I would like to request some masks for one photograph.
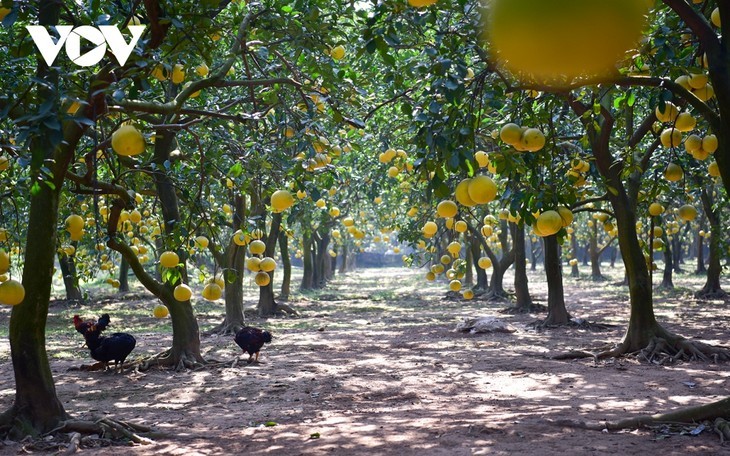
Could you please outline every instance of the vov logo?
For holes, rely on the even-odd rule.
[[[67,56],[78,66],[87,67],[99,63],[106,53],[107,45],[121,66],[124,66],[145,29],[145,25],[131,25],[127,27],[133,36],[128,44],[119,29],[115,26],[104,25],[96,27],[86,25],[77,27],[63,25],[54,27],[59,34],[59,38],[55,43],[45,26],[27,26],[26,28],[48,66],[52,66],[64,44]],[[81,55],[81,38],[83,38],[97,46]]]

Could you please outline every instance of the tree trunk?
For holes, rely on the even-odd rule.
[[[67,170],[74,156],[74,151],[83,133],[82,127],[74,122],[64,123],[61,133],[51,129],[43,122],[38,122],[38,131],[31,136],[30,151],[32,157],[30,171],[32,180],[44,178],[49,183],[41,182],[37,192],[30,192],[30,201],[22,282],[25,292],[23,301],[12,308],[9,326],[9,338],[15,382],[15,395],[13,405],[0,416],[0,426],[8,428],[11,438],[21,438],[30,435],[38,436],[53,429],[68,416],[57,396],[46,350],[45,332],[49,305],[56,248],[59,199]],[[38,100],[56,101],[58,95],[53,88],[58,86],[58,74],[39,59],[36,77],[48,84],[36,84]],[[59,18],[61,2],[39,2],[38,23],[44,26],[57,25]],[[39,166],[48,166],[51,172],[44,177],[40,173]],[[57,101],[52,105],[58,107]]]
[[[129,292],[129,282],[128,278],[129,272],[129,263],[123,257],[120,264],[119,279],[119,286],[118,290],[120,293]]]
[[[589,247],[591,267],[591,276],[592,280],[602,280],[603,278],[600,268],[600,251],[597,244],[598,240],[598,223],[594,223],[591,229],[590,242]]]
[[[565,304],[562,277],[562,268],[557,235],[552,235],[543,238],[544,242],[544,258],[545,271],[548,288],[548,315],[543,325],[559,325],[568,323],[571,317],[567,311]]]
[[[59,253],[58,258],[61,271],[63,278],[66,296],[66,301],[82,301],[83,297],[82,292],[79,286],[76,267],[75,266],[75,256],[69,256],[64,253]]]
[[[280,231],[279,236],[279,247],[282,260],[283,276],[280,294],[280,300],[288,300],[290,295],[292,267],[288,244],[288,237],[286,231]]]
[[[511,223],[513,236],[515,257],[515,275],[514,280],[515,296],[516,300],[515,305],[516,310],[522,313],[528,313],[532,305],[528,284],[528,280],[526,268],[525,235],[525,231],[524,224],[516,225]]]
[[[477,279],[476,286],[473,288],[476,290],[486,290],[488,285],[488,279],[486,271],[477,265],[476,268],[476,273]],[[471,254],[474,259],[474,264],[478,263],[478,259],[481,257],[481,253],[480,242],[474,233],[469,237],[469,243],[471,251]]]
[[[571,250],[573,257],[576,261],[574,265],[571,266],[571,277],[578,278],[580,275],[577,262],[578,246],[576,236],[576,232],[571,235]]]
[[[173,332],[173,344],[169,352],[169,358],[167,362],[179,368],[204,361],[200,351],[199,327],[190,301],[181,302],[176,300],[172,296],[173,285],[165,283],[165,287],[169,293],[164,293],[161,298],[169,310],[172,322]],[[181,221],[178,200],[174,184],[166,173],[164,163],[169,161],[175,142],[175,133],[169,130],[161,130],[156,132],[153,161],[157,164],[158,168],[153,174],[156,189],[160,202],[164,223],[165,232],[171,238],[175,238],[176,225]],[[180,251],[183,265],[180,269],[183,281],[187,281],[187,273],[184,260],[187,256],[187,252]]]
[[[347,266],[348,259],[348,255],[349,251],[348,244],[347,242],[343,242],[340,254],[341,260],[339,271],[338,270],[339,274],[345,274],[348,270],[348,264]]]
[[[271,279],[268,285],[259,288],[260,293],[257,308],[259,316],[265,317],[270,316],[275,314],[277,309],[277,304],[274,299],[273,285],[274,281],[273,279],[275,270],[269,273]],[[270,228],[265,240],[266,247],[265,256],[273,258],[275,254],[275,250],[279,237],[282,218],[281,212],[273,214]]]
[[[697,264],[695,272],[697,274],[702,274],[706,272],[706,268],[704,258],[704,246],[703,242],[704,238],[698,234],[696,235],[697,241]]]
[[[319,236],[316,242],[316,248],[314,273],[315,271],[314,284],[315,288],[320,289],[325,287],[328,279],[329,267],[332,264],[328,261],[329,257],[327,250],[330,240],[329,231],[325,231],[325,233]]]
[[[662,281],[659,288],[664,289],[674,289],[673,279],[674,261],[672,251],[670,247],[670,242],[665,232],[662,237],[664,244],[664,251],[663,253],[665,262]]]
[[[707,277],[706,282],[702,289],[696,293],[696,296],[701,298],[718,299],[726,298],[727,294],[721,287],[720,278],[722,272],[721,259],[721,235],[723,232],[721,225],[721,215],[719,210],[713,210],[713,203],[706,189],[702,187],[701,197],[704,210],[710,224],[709,263],[707,270]]]
[[[466,267],[465,276],[463,281],[463,285],[468,285],[469,287],[473,287],[474,281],[474,273],[475,261],[473,257],[470,249],[466,249],[465,255],[466,259]]]
[[[310,290],[314,288],[314,275],[313,254],[312,249],[313,245],[311,232],[306,231],[303,235],[302,243],[303,275],[300,290]]]

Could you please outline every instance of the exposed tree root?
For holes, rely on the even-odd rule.
[[[548,329],[565,328],[583,329],[591,331],[605,331],[614,329],[617,326],[608,324],[593,323],[585,319],[579,318],[571,318],[569,321],[563,324],[551,324],[547,323],[543,320],[537,320],[527,325],[528,327],[539,331]],[[578,356],[581,357],[591,357],[595,355],[591,354],[588,356]],[[553,358],[556,359],[570,359],[568,358]],[[578,351],[577,351],[574,353],[587,353]]]
[[[215,327],[208,331],[204,333],[205,336],[218,335],[224,336],[229,335],[235,335],[238,331],[244,327],[245,325],[237,322],[233,323],[230,323],[225,320],[219,324]]]
[[[155,438],[169,438],[169,435],[156,431],[149,427],[135,423],[119,420],[114,420],[107,417],[101,417],[90,420],[84,420],[70,419],[63,421],[55,428],[36,439],[31,439],[23,447],[23,451],[27,452],[38,451],[48,452],[53,451],[63,454],[73,454],[82,449],[87,449],[117,445],[127,445],[131,442],[140,445],[152,444]]]
[[[535,303],[531,303],[528,307],[508,307],[503,309],[498,312],[502,314],[514,315],[518,314],[535,313],[546,313],[548,310],[547,306],[540,304]]]
[[[691,341],[664,331],[663,336],[654,336],[646,347],[635,352],[630,352],[628,343],[624,341],[613,349],[595,353],[584,351],[571,351],[554,355],[550,358],[561,360],[593,357],[595,361],[602,359],[633,355],[639,359],[654,364],[663,365],[675,363],[679,361],[689,362],[696,361],[711,362],[716,363],[730,361],[730,349],[723,347],[718,347],[695,341]]]
[[[723,300],[728,298],[728,293],[721,289],[708,289],[704,288],[698,291],[694,294],[695,298],[705,300]]]
[[[68,371],[88,371],[86,372],[102,371],[106,372],[111,371],[117,373],[116,367],[111,366],[107,363],[102,362],[98,362],[93,364],[87,365],[82,364],[81,366],[68,368]],[[137,364],[133,362],[129,362],[122,365],[120,373],[124,373],[125,369],[129,368],[133,371]]]
[[[275,309],[275,313],[281,313],[288,316],[299,316],[299,313],[297,311],[287,304],[285,304],[277,302],[276,305]]]
[[[193,369],[205,366],[210,362],[201,357],[186,353],[181,354],[178,358],[174,357],[170,348],[164,352],[142,361],[139,365],[139,371],[146,371],[153,367],[166,368],[171,368],[176,371],[180,371],[188,369]]]
[[[484,291],[475,291],[474,299],[490,302],[501,302],[509,300],[510,294],[504,291],[482,290]]]
[[[644,415],[612,422],[604,422],[590,423],[578,420],[547,420],[551,424],[561,426],[600,431],[609,431],[616,430],[633,429],[671,423],[692,424],[708,421],[713,423],[712,425],[716,433],[720,436],[721,443],[730,438],[730,424],[726,420],[730,415],[730,397],[709,404],[685,408],[662,414]]]

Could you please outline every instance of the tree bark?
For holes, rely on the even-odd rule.
[[[511,223],[514,243],[515,263],[515,270],[514,285],[516,302],[515,307],[518,312],[525,313],[529,312],[533,303],[529,291],[528,280],[526,267],[525,234],[525,229],[524,224],[517,225]]]
[[[562,268],[557,235],[544,237],[544,259],[545,270],[548,288],[548,315],[543,325],[559,325],[568,323],[571,318],[565,306],[564,293],[562,279]]]
[[[61,271],[63,278],[66,296],[66,301],[83,301],[83,295],[78,282],[77,269],[76,271],[74,256],[69,256],[64,253],[59,253],[58,258]]]
[[[704,186],[701,191],[701,198],[704,210],[710,224],[709,261],[707,269],[707,277],[706,282],[702,289],[696,293],[696,297],[707,298],[724,298],[728,294],[721,288],[720,277],[722,272],[721,257],[721,236],[723,232],[722,227],[721,215],[718,209],[713,210],[713,203],[710,196]]]
[[[123,257],[120,264],[119,277],[119,286],[118,290],[120,293],[129,292],[129,282],[128,278],[129,272],[129,263]]]
[[[576,259],[576,264],[571,266],[571,277],[578,278],[580,275],[577,262],[578,248],[576,233],[574,232],[571,236],[571,249],[573,257]]]
[[[601,272],[600,265],[600,258],[601,252],[598,247],[598,223],[594,222],[593,226],[590,230],[591,233],[590,238],[589,251],[591,267],[591,278],[594,280],[601,280],[604,278]]]
[[[312,249],[313,247],[312,236],[309,231],[305,231],[303,235],[302,242],[303,275],[300,290],[310,290],[314,288],[314,276],[313,253]]]
[[[280,231],[279,236],[279,247],[282,260],[283,276],[280,294],[280,300],[288,300],[290,295],[292,267],[288,244],[288,237],[286,231]]]
[[[674,259],[673,255],[667,235],[663,233],[662,237],[661,237],[664,243],[664,249],[663,254],[665,263],[663,273],[662,281],[659,288],[666,289],[674,289],[673,278],[674,263]]]
[[[30,152],[32,157],[31,170],[33,178],[40,177],[39,164],[49,163],[52,174],[46,178],[53,186],[40,183],[38,191],[30,194],[30,201],[22,282],[25,292],[24,300],[12,309],[9,325],[9,337],[15,382],[15,395],[13,405],[0,416],[0,424],[9,428],[11,437],[36,436],[56,428],[60,422],[68,418],[66,411],[58,398],[46,350],[45,332],[52,285],[52,274],[56,250],[59,197],[68,168],[83,132],[80,126],[72,122],[63,126],[61,142],[52,140],[60,134],[56,131],[50,131],[41,121],[40,130],[31,140]],[[58,96],[52,88],[58,85],[58,74],[39,59],[36,77],[49,83],[36,85],[38,98],[42,100],[53,100]],[[61,3],[58,2],[39,2],[38,24],[46,26],[58,24]]]
[[[268,273],[271,279],[268,285],[259,288],[259,300],[257,306],[259,316],[265,317],[270,316],[275,314],[277,309],[277,304],[274,299],[273,285],[274,281],[273,279],[275,270]],[[265,239],[266,248],[264,256],[274,258],[275,250],[279,237],[282,218],[282,213],[273,213],[270,229]]]
[[[471,232],[471,236],[469,236],[469,243],[471,251],[471,254],[474,259],[474,263],[477,264],[476,269],[477,282],[474,288],[476,290],[486,290],[488,285],[488,279],[487,274],[485,270],[478,266],[478,260],[481,256],[480,240],[475,237],[478,236]]]

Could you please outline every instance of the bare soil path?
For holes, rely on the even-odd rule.
[[[701,455],[730,454],[710,430],[695,436],[677,434],[692,429],[639,430],[616,433],[586,431],[546,425],[544,419],[608,420],[709,402],[726,396],[730,390],[730,366],[697,363],[663,367],[626,360],[596,364],[592,360],[555,361],[548,358],[549,353],[576,348],[594,350],[619,341],[629,312],[624,288],[612,284],[621,276],[617,270],[606,283],[565,277],[566,301],[573,316],[618,326],[602,332],[563,328],[538,333],[527,326],[541,315],[500,315],[505,303],[443,301],[445,286],[424,283],[421,273],[397,268],[359,271],[336,279],[324,292],[298,296],[291,303],[302,317],[249,321],[274,333],[274,342],[261,350],[261,364],[248,366],[230,337],[205,336],[202,341],[207,356],[226,362],[204,370],[175,373],[155,370],[122,374],[68,370],[90,360],[68,318],[76,312],[90,317],[103,311],[111,313],[118,330],[133,332],[138,340],[137,356],[156,353],[169,346],[169,321],[156,322],[148,316],[153,302],[142,293],[101,300],[79,309],[55,304],[49,317],[49,352],[60,398],[74,417],[108,416],[153,426],[174,436],[145,446],[85,448],[84,453],[99,455],[323,454],[414,455],[606,455]],[[688,275],[675,279],[680,288],[670,293],[657,293],[657,314],[671,330],[715,344],[726,344],[730,321],[727,302],[697,302],[690,293],[701,285],[701,278]],[[461,317],[492,315],[511,323],[515,333],[465,334],[453,331]],[[11,405],[14,389],[6,331],[0,340],[0,409]],[[199,304],[197,308],[203,330],[221,321],[223,307]],[[544,304],[546,293],[539,271],[530,275],[532,294]],[[1,454],[19,454],[24,444],[0,442]],[[9,311],[0,312],[0,324],[7,328]]]

